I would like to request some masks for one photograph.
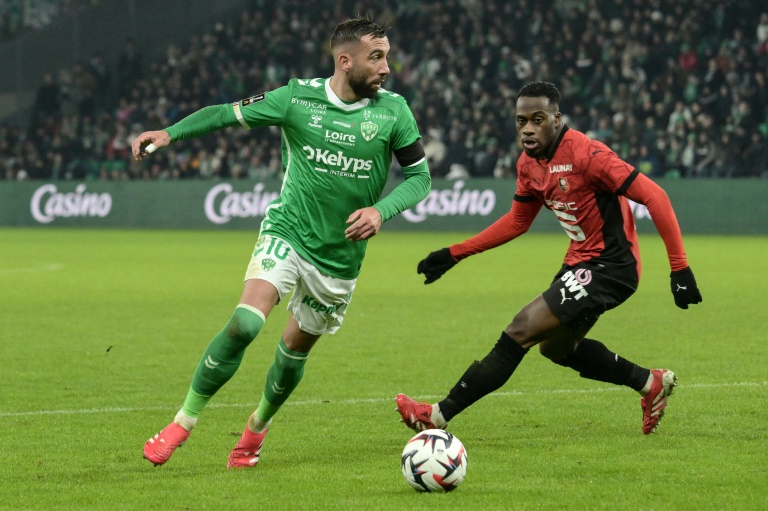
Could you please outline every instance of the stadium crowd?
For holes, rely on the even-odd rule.
[[[514,177],[518,150],[515,139],[514,108],[517,89],[534,79],[554,82],[563,94],[561,109],[568,124],[610,145],[620,156],[651,177],[768,177],[768,6],[761,0],[555,0],[551,2],[488,0],[393,1],[379,1],[375,19],[390,27],[392,73],[384,86],[407,97],[421,130],[434,177]],[[206,105],[229,102],[281,86],[291,77],[331,76],[332,65],[324,32],[352,13],[367,12],[365,4],[351,0],[306,3],[302,0],[256,1],[232,23],[220,23],[183,44],[168,45],[163,60],[143,62],[139,41],[126,41],[117,62],[107,62],[99,52],[73,68],[49,73],[39,88],[28,126],[0,125],[0,179],[134,179],[239,178],[266,179],[280,176],[280,133],[273,128],[249,132],[234,127],[203,138],[181,142],[137,164],[130,156],[130,142],[141,131],[163,128]]]

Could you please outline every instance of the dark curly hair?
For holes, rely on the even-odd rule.
[[[540,81],[536,81],[522,87],[518,93],[517,98],[524,97],[547,97],[551,105],[558,109],[561,98],[560,92],[555,85],[549,82]]]

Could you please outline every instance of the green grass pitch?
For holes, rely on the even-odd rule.
[[[473,359],[483,357],[518,310],[544,289],[561,262],[569,240],[562,234],[529,234],[503,247],[466,260],[436,283],[424,287],[415,264],[429,252],[465,238],[470,233],[382,233],[373,240],[345,324],[338,334],[324,337],[310,356],[303,382],[275,419],[256,470],[227,471],[226,460],[259,396],[287,315],[280,304],[248,352],[238,373],[205,410],[193,435],[165,466],[155,468],[141,457],[142,444],[170,421],[181,403],[202,350],[233,313],[256,232],[196,232],[0,228],[0,390],[0,509],[92,509],[437,510],[638,510],[768,510],[768,347],[767,276],[761,257],[768,254],[768,237],[686,236],[686,248],[705,300],[685,312],[673,306],[665,251],[657,235],[641,235],[643,275],[639,291],[626,304],[604,315],[590,335],[640,365],[673,368],[681,379],[657,435],[642,436],[639,397],[631,390],[582,379],[531,351],[509,383],[453,420],[449,428],[468,449],[469,469],[461,488],[450,494],[419,494],[411,489],[400,474],[400,454],[411,433],[398,420],[393,398],[399,391],[429,401],[442,398]]]

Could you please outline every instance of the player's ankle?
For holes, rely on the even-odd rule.
[[[247,428],[252,432],[257,434],[262,433],[271,425],[272,419],[265,421],[259,419],[255,411],[249,418],[247,424]]]
[[[433,404],[431,413],[430,420],[437,428],[443,428],[448,424],[440,410],[439,404]]]
[[[653,371],[649,371],[649,375],[645,386],[638,392],[643,396],[647,395],[651,388],[652,383],[654,379]]]
[[[187,431],[191,431],[196,425],[198,420],[199,419],[191,417],[187,415],[181,410],[179,410],[174,419],[174,422],[178,424]]]

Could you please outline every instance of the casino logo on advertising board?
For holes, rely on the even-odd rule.
[[[207,192],[204,203],[205,214],[209,221],[215,224],[225,224],[233,218],[240,218],[263,217],[268,204],[279,197],[279,192],[265,192],[263,183],[255,184],[252,191],[242,192],[235,192],[232,185],[228,183],[222,183],[213,187]]]
[[[496,194],[494,190],[489,188],[481,190],[464,189],[465,181],[457,180],[452,188],[441,190],[432,189],[427,197],[413,208],[403,211],[402,216],[410,223],[421,223],[431,216],[465,216],[472,215],[487,216],[492,213],[496,203]]]
[[[78,184],[74,192],[66,193],[61,193],[54,184],[47,184],[38,188],[32,195],[30,206],[31,214],[37,222],[45,224],[51,223],[57,218],[86,217],[95,217],[104,218],[111,212],[113,200],[109,193],[86,193],[86,184]]]

